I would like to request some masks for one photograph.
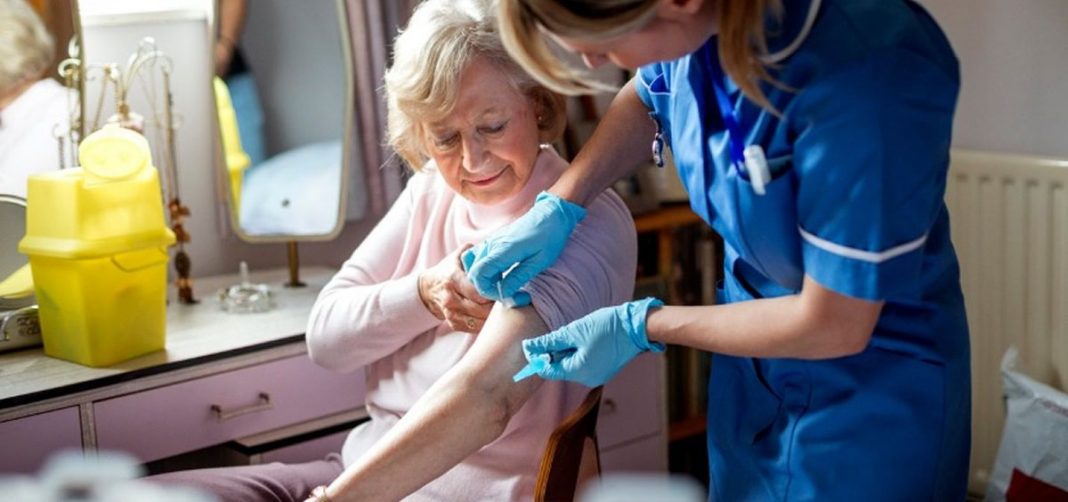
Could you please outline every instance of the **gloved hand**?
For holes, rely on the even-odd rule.
[[[511,297],[498,295],[497,301],[510,308],[515,308],[529,306],[532,302],[532,298],[528,292],[519,290],[515,292]],[[460,260],[464,271],[468,271],[474,262],[475,256],[469,252],[462,252]],[[472,284],[470,278],[465,275],[464,278],[468,284]],[[500,283],[498,283],[498,293],[500,293]]]
[[[548,192],[541,192],[528,212],[504,228],[495,235],[465,252],[463,259],[468,265],[468,277],[482,296],[490,299],[513,298],[518,290],[531,279],[554,263],[561,253],[573,229],[586,215],[585,209]]]
[[[546,380],[566,380],[578,382],[590,387],[596,387],[611,379],[623,366],[638,354],[645,351],[663,352],[664,344],[648,341],[646,331],[646,320],[649,309],[663,306],[663,302],[654,297],[603,308],[543,336],[522,341],[522,346],[528,361],[542,354],[549,354],[552,358],[550,364],[537,374]]]

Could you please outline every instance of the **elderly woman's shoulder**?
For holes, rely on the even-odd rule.
[[[613,189],[608,189],[599,195],[587,205],[587,215],[580,226],[590,229],[596,229],[619,236],[636,235],[633,217],[621,197]]]

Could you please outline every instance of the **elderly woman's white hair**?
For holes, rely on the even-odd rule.
[[[550,91],[537,82],[509,57],[499,37],[493,0],[428,0],[417,6],[407,26],[395,39],[393,62],[385,77],[388,113],[388,143],[414,169],[419,170],[429,158],[425,146],[425,125],[441,119],[450,113],[455,105],[463,72],[476,58],[485,58],[506,74],[516,90],[530,97],[536,106],[542,142],[551,142],[561,135],[566,124],[566,115],[563,97]]]
[[[42,77],[54,56],[54,42],[41,20],[24,0],[0,0],[0,95],[6,95],[21,84],[35,81]]]

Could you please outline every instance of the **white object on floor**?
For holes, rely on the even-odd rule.
[[[660,502],[704,502],[708,499],[702,488],[692,479],[682,476],[645,473],[633,473],[631,474],[607,474],[598,479],[589,482],[581,488],[577,500],[581,502],[628,502],[640,500],[654,500]]]

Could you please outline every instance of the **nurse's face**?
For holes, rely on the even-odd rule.
[[[457,103],[453,111],[442,120],[427,125],[426,148],[447,185],[466,199],[481,204],[494,204],[505,200],[520,191],[530,178],[539,150],[539,133],[534,102],[512,86],[505,74],[483,59],[478,59],[465,70],[461,80]]]
[[[567,50],[580,55],[587,67],[596,68],[610,61],[621,68],[634,69],[655,62],[673,60],[694,52],[716,32],[715,8],[716,2],[712,0],[662,0],[657,7],[657,14],[649,23],[637,30],[608,39],[594,41],[586,39],[553,35],[554,39]]]

